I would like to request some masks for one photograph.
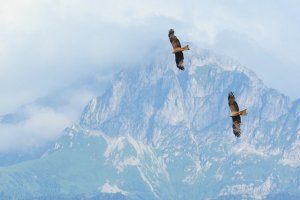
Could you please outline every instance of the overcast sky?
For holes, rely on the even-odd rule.
[[[149,59],[149,52],[156,48],[161,48],[169,45],[167,34],[169,28],[173,28],[183,41],[195,43],[202,48],[207,48],[234,58],[247,67],[251,69],[264,81],[267,86],[275,88],[294,99],[300,98],[300,55],[300,11],[300,2],[296,0],[262,0],[209,0],[204,1],[198,0],[187,1],[167,0],[163,1],[157,0],[146,1],[140,0],[113,0],[109,1],[91,0],[0,0],[0,89],[1,93],[0,108],[0,115],[16,111],[20,105],[32,102],[37,99],[67,88],[80,80],[90,77],[99,80],[109,77],[124,66],[135,65]],[[96,95],[95,90],[77,90],[73,88],[65,97],[61,94],[60,99],[66,104],[62,110],[42,107],[28,107],[31,118],[26,123],[10,126],[0,126],[0,140],[5,141],[8,146],[15,138],[20,136],[20,130],[26,129],[29,135],[32,129],[37,138],[48,138],[72,122],[75,118],[79,118],[78,112],[64,112],[65,110],[80,109],[88,100],[91,96]],[[42,136],[38,128],[44,126],[55,127]],[[78,95],[78,91],[85,95]],[[74,99],[68,101],[63,98]]]

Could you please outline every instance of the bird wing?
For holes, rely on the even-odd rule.
[[[173,34],[170,38],[170,41],[173,47],[173,49],[177,48],[181,48],[181,45],[179,39],[174,35]]]
[[[239,137],[241,133],[240,125],[241,123],[241,117],[239,116],[234,116],[236,117],[232,117],[233,125],[232,123],[233,132],[236,137]]]
[[[175,53],[175,59],[177,67],[183,67],[184,66],[183,62],[184,60],[184,56],[182,52],[179,52]]]
[[[232,124],[233,132],[235,136],[239,137],[241,133],[240,125],[241,123],[241,116],[236,114],[239,112],[239,107],[236,101],[235,102],[235,97],[232,91],[228,95],[228,106],[229,104],[231,114],[230,115],[232,118]]]
[[[230,92],[228,95],[228,104],[230,108],[231,116],[237,113],[238,111],[239,113],[239,107],[236,101],[235,102],[235,97],[233,93],[234,92]]]

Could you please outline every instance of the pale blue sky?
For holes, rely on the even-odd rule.
[[[79,79],[90,77],[101,80],[108,77],[124,66],[135,65],[148,59],[149,52],[156,48],[166,47],[169,43],[167,36],[168,29],[173,27],[183,42],[192,42],[203,48],[207,48],[234,58],[247,67],[251,69],[265,82],[267,86],[275,88],[294,99],[300,98],[300,80],[298,76],[300,72],[300,12],[300,2],[296,0],[263,0],[210,0],[204,1],[198,0],[186,1],[168,0],[164,1],[154,0],[150,1],[134,0],[105,1],[99,0],[0,0],[0,88],[1,92],[0,115],[15,111],[20,105],[35,101],[38,98],[54,93],[62,88],[67,88]],[[43,123],[48,123],[49,127],[56,125],[57,129],[51,130],[50,135],[57,132],[77,118],[78,112],[72,112],[67,114],[63,111],[40,108],[35,108],[30,111],[32,120],[27,126],[29,134],[33,128],[39,134],[38,127],[42,127]],[[64,98],[77,99],[67,101],[68,105],[66,110],[81,109],[91,96],[95,95],[94,91],[80,91],[83,95],[78,95],[73,87],[72,92]],[[15,137],[24,127],[0,127],[0,131],[16,132]],[[42,120],[36,121],[35,113],[40,113],[44,116],[48,114],[52,117],[54,122],[49,122],[45,116]]]

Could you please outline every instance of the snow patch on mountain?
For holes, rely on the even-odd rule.
[[[124,143],[125,137],[114,138],[110,138],[106,136],[104,136],[105,139],[107,143],[107,147],[105,153],[104,151],[104,155],[107,159],[115,150],[119,151],[123,151],[121,150],[124,149]]]
[[[234,146],[231,150],[231,153],[237,155],[256,155],[262,157],[267,157],[270,155],[268,154],[269,150],[264,147],[256,147],[255,145],[244,142]]]
[[[300,131],[298,131],[298,133],[296,141],[284,152],[283,157],[279,162],[281,164],[290,166],[295,168],[300,167]]]
[[[230,186],[226,186],[224,189],[223,188],[219,194],[219,196],[226,196],[230,195],[237,196],[242,196],[240,197],[245,198],[264,199],[269,194],[273,186],[273,181],[272,183],[273,177],[271,176],[269,176],[262,184],[258,185],[252,184],[254,183],[248,184],[238,184]]]
[[[107,182],[98,189],[103,193],[120,193],[126,196],[129,194],[128,192],[121,189],[116,185],[112,185],[108,182]]]

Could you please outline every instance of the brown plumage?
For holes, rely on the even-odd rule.
[[[181,52],[185,50],[189,50],[189,49],[188,45],[182,48],[180,43],[179,39],[175,36],[174,31],[175,30],[171,29],[170,28],[168,36],[173,48],[173,53],[175,53],[175,57],[176,65],[180,70],[184,70],[184,59],[183,52]]]
[[[232,126],[234,135],[237,137],[239,137],[241,134],[240,123],[241,125],[241,117],[239,116],[246,115],[247,115],[247,109],[240,111],[239,112],[239,107],[236,101],[235,102],[235,97],[232,91],[228,95],[228,104],[230,108],[230,117],[232,117],[233,124]]]

